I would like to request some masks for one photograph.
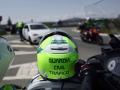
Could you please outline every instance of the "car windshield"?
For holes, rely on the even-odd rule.
[[[30,25],[30,28],[33,29],[37,30],[40,29],[46,29],[48,28],[43,25]]]

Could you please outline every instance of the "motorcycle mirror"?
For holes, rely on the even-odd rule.
[[[15,56],[15,54],[12,48],[9,44],[7,40],[5,38],[1,37],[0,38],[0,81],[1,81],[8,69],[8,68],[13,61]]]

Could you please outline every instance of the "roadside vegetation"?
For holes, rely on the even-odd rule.
[[[98,27],[99,28],[101,33],[116,33],[114,34],[119,33],[120,33],[120,18],[108,19],[101,18],[103,19],[89,19],[87,22],[85,19],[81,19],[82,23],[83,24],[88,28],[94,26]],[[44,25],[45,23],[48,27],[52,28],[63,27],[79,27],[78,23],[75,24],[75,21],[74,22],[74,24],[69,24],[72,23],[73,19],[72,21],[70,21],[66,23],[65,21],[51,22],[44,22]],[[78,20],[76,21],[78,22]]]

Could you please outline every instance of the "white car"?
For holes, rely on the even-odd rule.
[[[51,30],[45,25],[40,23],[28,23],[26,24],[25,25],[22,31],[23,37],[31,43],[29,44],[35,44],[39,43],[39,41],[43,36],[44,35]]]

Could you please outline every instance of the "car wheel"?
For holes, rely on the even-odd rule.
[[[30,37],[29,36],[29,41],[30,45],[33,45],[33,43]]]

